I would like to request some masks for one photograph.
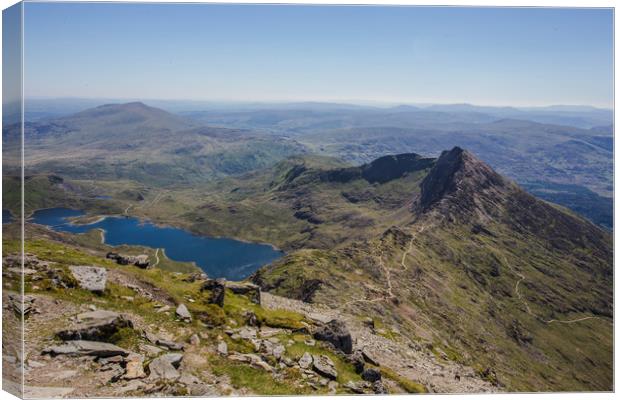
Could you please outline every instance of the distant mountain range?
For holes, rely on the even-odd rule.
[[[255,104],[221,104],[192,102],[160,103],[179,112],[173,113],[138,102],[120,104],[108,104],[61,116],[36,118],[26,123],[26,167],[34,173],[56,171],[80,178],[131,179],[147,180],[153,184],[184,184],[247,172],[270,166],[291,155],[311,153],[335,157],[357,166],[388,154],[415,152],[431,157],[454,145],[470,149],[495,168],[544,198],[567,206],[609,229],[612,225],[613,115],[611,111],[591,107],[559,106],[533,108],[483,107],[466,104],[413,106],[405,105],[386,108],[329,103]],[[31,101],[30,110],[42,114],[62,114],[85,103],[79,99],[57,101]],[[12,124],[3,128],[3,139],[8,150],[17,146],[20,125]],[[5,159],[6,169],[16,164],[9,151]]]

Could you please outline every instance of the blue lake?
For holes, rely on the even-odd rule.
[[[13,221],[13,217],[9,210],[3,209],[2,212],[2,224],[10,223]]]
[[[223,277],[232,280],[240,280],[246,278],[259,268],[281,257],[283,253],[265,244],[250,243],[224,238],[213,238],[195,235],[182,229],[167,227],[162,227],[133,218],[117,217],[107,217],[101,221],[86,225],[71,225],[66,218],[84,215],[82,211],[63,208],[53,208],[36,211],[28,221],[47,226],[56,231],[76,233],[83,233],[96,228],[103,229],[105,233],[105,243],[113,246],[122,245],[137,245],[164,249],[167,257],[177,261],[195,262],[209,277],[216,278]]]

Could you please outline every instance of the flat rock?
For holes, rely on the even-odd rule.
[[[86,356],[107,357],[111,357],[119,355],[126,356],[130,353],[122,348],[109,343],[89,341],[79,340],[74,341],[68,341],[61,345],[49,347],[43,350],[42,354],[49,354],[53,356],[61,355],[74,356]]]
[[[165,347],[170,350],[176,351],[185,349],[184,348],[184,344],[160,338],[157,338],[155,342],[157,345]]]
[[[65,397],[73,392],[76,388],[66,387],[44,387],[30,386],[26,385],[23,389],[23,397],[26,398],[34,398],[32,399],[41,398],[47,399],[56,398],[60,398]]]
[[[321,375],[329,379],[334,380],[337,378],[337,372],[332,361],[328,356],[322,355],[313,355],[313,362],[312,366],[315,371]]]
[[[177,369],[183,359],[183,355],[179,353],[167,353],[151,361],[148,366],[149,372],[149,379],[153,380],[157,380],[161,379],[166,380],[177,380],[181,375]]]
[[[101,267],[87,266],[70,266],[70,270],[73,276],[78,282],[79,286],[83,289],[97,293],[101,293],[105,290],[107,279],[107,270]]]
[[[79,340],[104,341],[108,339],[122,328],[133,328],[133,323],[116,312],[104,310],[97,310],[79,314],[77,317],[78,323],[70,328],[58,332],[57,335],[61,340]]]

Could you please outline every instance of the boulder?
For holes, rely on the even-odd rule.
[[[101,357],[126,356],[130,353],[128,351],[115,345],[109,343],[89,341],[79,340],[65,342],[63,345],[49,347],[43,350],[42,354],[49,354],[53,356],[61,355],[74,356],[90,356]]]
[[[379,370],[372,368],[368,368],[363,371],[361,375],[362,379],[369,382],[375,382],[381,380],[381,374]]]
[[[207,279],[201,288],[201,291],[210,291],[210,295],[207,299],[208,303],[219,305],[221,308],[224,304],[225,290],[225,285],[226,281],[223,279]]]
[[[329,342],[337,349],[342,351],[346,354],[350,354],[353,348],[351,335],[344,322],[334,319],[323,325],[315,331],[313,335],[315,339]]]
[[[121,315],[115,312],[104,310],[97,310],[79,314],[77,317],[78,323],[70,328],[58,332],[57,335],[60,339],[67,340],[78,340],[101,341],[106,341],[120,329],[125,328],[133,328],[132,322]]]
[[[134,353],[130,353],[125,359],[125,369],[126,371],[123,378],[127,380],[145,378],[146,374],[143,367],[144,356]]]
[[[299,359],[298,363],[301,369],[306,369],[310,368],[313,362],[313,359],[311,355],[307,352],[306,351],[300,359]]]
[[[261,305],[261,293],[260,288],[258,285],[248,282],[231,282],[227,281],[224,286],[233,292],[233,293],[247,296],[253,303]]]
[[[322,355],[313,355],[313,362],[312,366],[315,371],[321,375],[329,379],[334,380],[337,378],[337,372],[334,365],[332,361],[328,356]]]
[[[70,266],[71,273],[78,283],[81,288],[87,290],[97,293],[101,293],[105,290],[107,278],[107,272],[105,268],[89,266]]]
[[[176,310],[176,315],[183,321],[188,323],[192,321],[192,317],[189,311],[185,305],[180,303]]]
[[[181,375],[177,369],[183,359],[183,355],[179,353],[168,353],[154,359],[154,360],[150,362],[148,366],[149,372],[149,379],[154,380],[177,380]]]

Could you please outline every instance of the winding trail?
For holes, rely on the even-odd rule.
[[[378,263],[386,279],[386,294],[372,299],[359,299],[353,300],[343,303],[341,307],[345,307],[351,304],[358,303],[374,303],[394,299],[398,297],[393,292],[393,288],[390,269],[386,266],[383,260],[383,252],[381,251],[378,257]],[[429,227],[427,225],[423,225],[412,237],[405,252],[403,253],[400,264],[403,271],[407,271],[408,267],[405,263],[406,257],[410,254],[413,249],[413,244],[417,236]]]
[[[503,258],[504,263],[513,273],[519,277],[519,278],[515,284],[514,291],[516,296],[522,303],[526,309],[527,313],[536,319],[544,323],[549,324],[555,323],[570,324],[576,323],[592,319],[598,319],[603,321],[610,322],[603,318],[596,316],[589,316],[568,320],[551,319],[547,320],[538,315],[531,311],[529,305],[522,295],[519,289],[520,283],[526,279],[524,275],[516,270],[507,260],[505,256],[502,253],[501,257]]]
[[[155,253],[156,263],[152,265],[154,266],[152,267],[156,267],[159,264],[160,260],[159,256],[158,255],[160,248],[157,248]]]

